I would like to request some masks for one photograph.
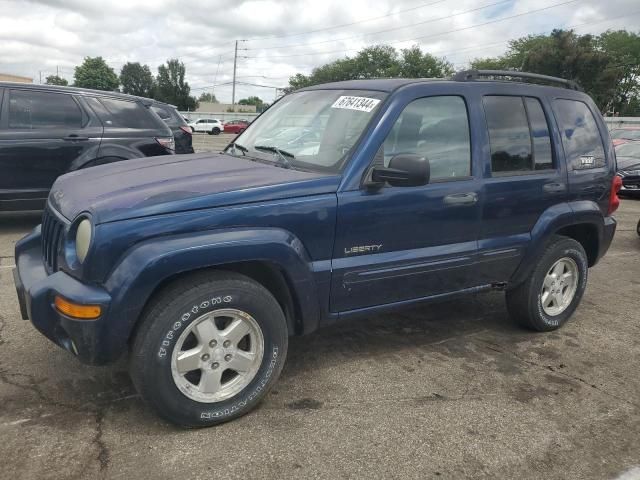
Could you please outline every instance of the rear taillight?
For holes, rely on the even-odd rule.
[[[180,126],[179,128],[185,133],[192,135],[192,132],[191,127],[187,126]]]
[[[175,142],[173,137],[160,137],[155,140],[162,146],[167,149],[172,151],[175,150]]]
[[[620,200],[618,196],[618,192],[619,192],[622,186],[622,178],[616,174],[613,178],[611,188],[609,203],[608,210],[608,216],[615,212],[618,208],[620,204]]]

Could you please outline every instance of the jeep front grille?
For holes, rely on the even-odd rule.
[[[43,214],[41,229],[42,239],[42,249],[43,259],[47,269],[51,273],[56,272],[58,268],[58,254],[60,250],[64,235],[65,225],[54,212],[50,212],[48,205]]]

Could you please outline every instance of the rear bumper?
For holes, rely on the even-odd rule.
[[[617,223],[614,217],[610,216],[604,218],[602,233],[602,237],[600,240],[600,248],[598,253],[598,257],[594,265],[604,256],[610,247],[614,236],[616,231]]]
[[[108,328],[111,298],[105,290],[98,286],[85,285],[61,270],[49,276],[42,261],[40,226],[16,244],[16,267],[13,272],[22,318],[26,320],[30,319],[34,327],[54,343],[75,355],[84,363],[98,365],[115,360],[122,349],[113,347]],[[72,302],[82,304],[96,304],[102,307],[103,315],[96,320],[79,320],[68,317],[56,310],[53,304],[55,295],[59,295]]]

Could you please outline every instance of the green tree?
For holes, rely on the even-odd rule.
[[[256,96],[250,96],[250,97],[239,100],[238,104],[241,105],[251,105],[258,106],[264,104],[263,100]]]
[[[401,51],[400,62],[400,71],[399,76],[405,78],[441,78],[451,76],[454,72],[453,66],[450,63],[443,59],[435,57],[427,53],[423,53],[417,45]]]
[[[624,115],[640,114],[637,110],[639,91],[640,59],[640,38],[637,34],[624,31],[606,32],[599,36],[588,35],[579,35],[572,31],[555,30],[550,34],[523,37],[510,42],[508,50],[500,57],[475,59],[471,64],[474,69],[495,69],[524,71],[560,77],[577,81],[593,99],[603,112],[614,111]]]
[[[85,57],[84,62],[79,66],[75,67],[74,80],[74,86],[78,87],[95,89],[109,91],[117,91],[119,84],[119,80],[117,75],[112,68],[108,66],[102,57]]]
[[[177,59],[169,59],[166,64],[158,66],[157,85],[155,94],[155,98],[161,101],[175,105],[180,110],[195,110],[197,107],[197,101],[194,97],[190,96],[190,86],[185,80],[185,76],[186,70],[184,64]]]
[[[50,75],[46,77],[45,84],[50,85],[68,86],[68,81],[65,79],[57,75]]]
[[[363,49],[354,57],[346,57],[316,68],[307,76],[299,73],[289,79],[289,86],[285,91],[291,91],[308,86],[328,82],[357,79],[376,78],[415,77],[444,77],[450,75],[453,71],[452,65],[447,61],[422,52],[418,46],[403,50],[399,53],[393,47],[385,45],[378,45]]]
[[[206,92],[203,92],[198,99],[198,102],[207,103],[219,103],[217,99],[214,94]]]
[[[616,89],[607,106],[610,111],[615,112],[622,116],[640,116],[640,35],[632,32],[622,31],[608,31],[600,35],[597,41],[599,46],[612,61],[608,67],[615,79]]]
[[[128,62],[122,67],[120,75],[120,83],[122,86],[122,92],[128,94],[146,97],[152,97],[153,95],[155,85],[155,81],[150,69],[147,65],[142,65],[138,62]]]

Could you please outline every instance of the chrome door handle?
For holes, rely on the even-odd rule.
[[[548,183],[543,186],[543,190],[548,193],[560,193],[566,191],[566,185],[561,183],[557,183],[553,182],[555,183]]]
[[[471,192],[469,193],[461,193],[448,195],[444,197],[444,203],[448,205],[455,206],[473,205],[477,203],[478,197],[476,193]]]

